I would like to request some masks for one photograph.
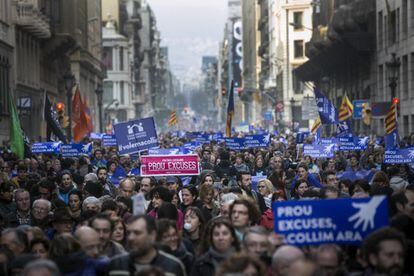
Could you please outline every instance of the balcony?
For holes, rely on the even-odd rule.
[[[18,0],[13,2],[14,4],[13,11],[15,15],[13,17],[14,23],[34,36],[40,39],[46,39],[51,37],[51,32],[50,28],[49,19],[44,15],[40,12],[38,0]]]

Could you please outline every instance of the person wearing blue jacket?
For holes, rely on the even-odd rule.
[[[308,172],[308,166],[305,164],[299,164],[297,168],[297,173],[291,183],[290,189],[293,190],[297,181],[298,180],[303,179],[307,180],[310,185],[315,187],[318,188],[323,188],[323,186],[317,178],[312,174]]]

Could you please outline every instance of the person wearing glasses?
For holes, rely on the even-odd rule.
[[[275,191],[275,189],[270,180],[267,179],[263,179],[259,181],[257,187],[258,192],[262,195],[265,202],[267,208],[271,208],[272,200],[272,196]]]

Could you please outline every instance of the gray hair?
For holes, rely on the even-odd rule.
[[[229,204],[233,203],[238,197],[235,193],[226,193],[228,194],[223,194],[220,199],[220,205],[228,203]]]
[[[267,230],[262,226],[257,225],[247,228],[247,229],[243,237],[243,243],[247,242],[246,241],[246,237],[250,234],[255,234],[264,236],[268,236],[269,235],[269,231]]]
[[[84,200],[82,204],[82,210],[85,211],[86,211],[87,206],[90,204],[94,204],[98,206],[99,206],[100,209],[102,204],[101,201],[99,199],[93,196],[90,196],[85,199]]]
[[[48,270],[49,271],[51,276],[59,276],[61,275],[57,266],[53,261],[49,260],[46,260],[40,259],[31,262],[27,265],[25,267],[21,275],[24,276],[30,275],[34,275],[30,273],[34,273],[39,274],[44,269]]]
[[[38,203],[42,202],[46,202],[49,210],[47,211],[49,212],[51,210],[52,206],[51,202],[47,200],[43,199],[38,199],[34,201],[32,205],[32,208],[36,206]]]

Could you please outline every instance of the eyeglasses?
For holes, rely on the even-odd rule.
[[[265,188],[267,187],[263,185],[259,185],[258,188],[260,189]]]

